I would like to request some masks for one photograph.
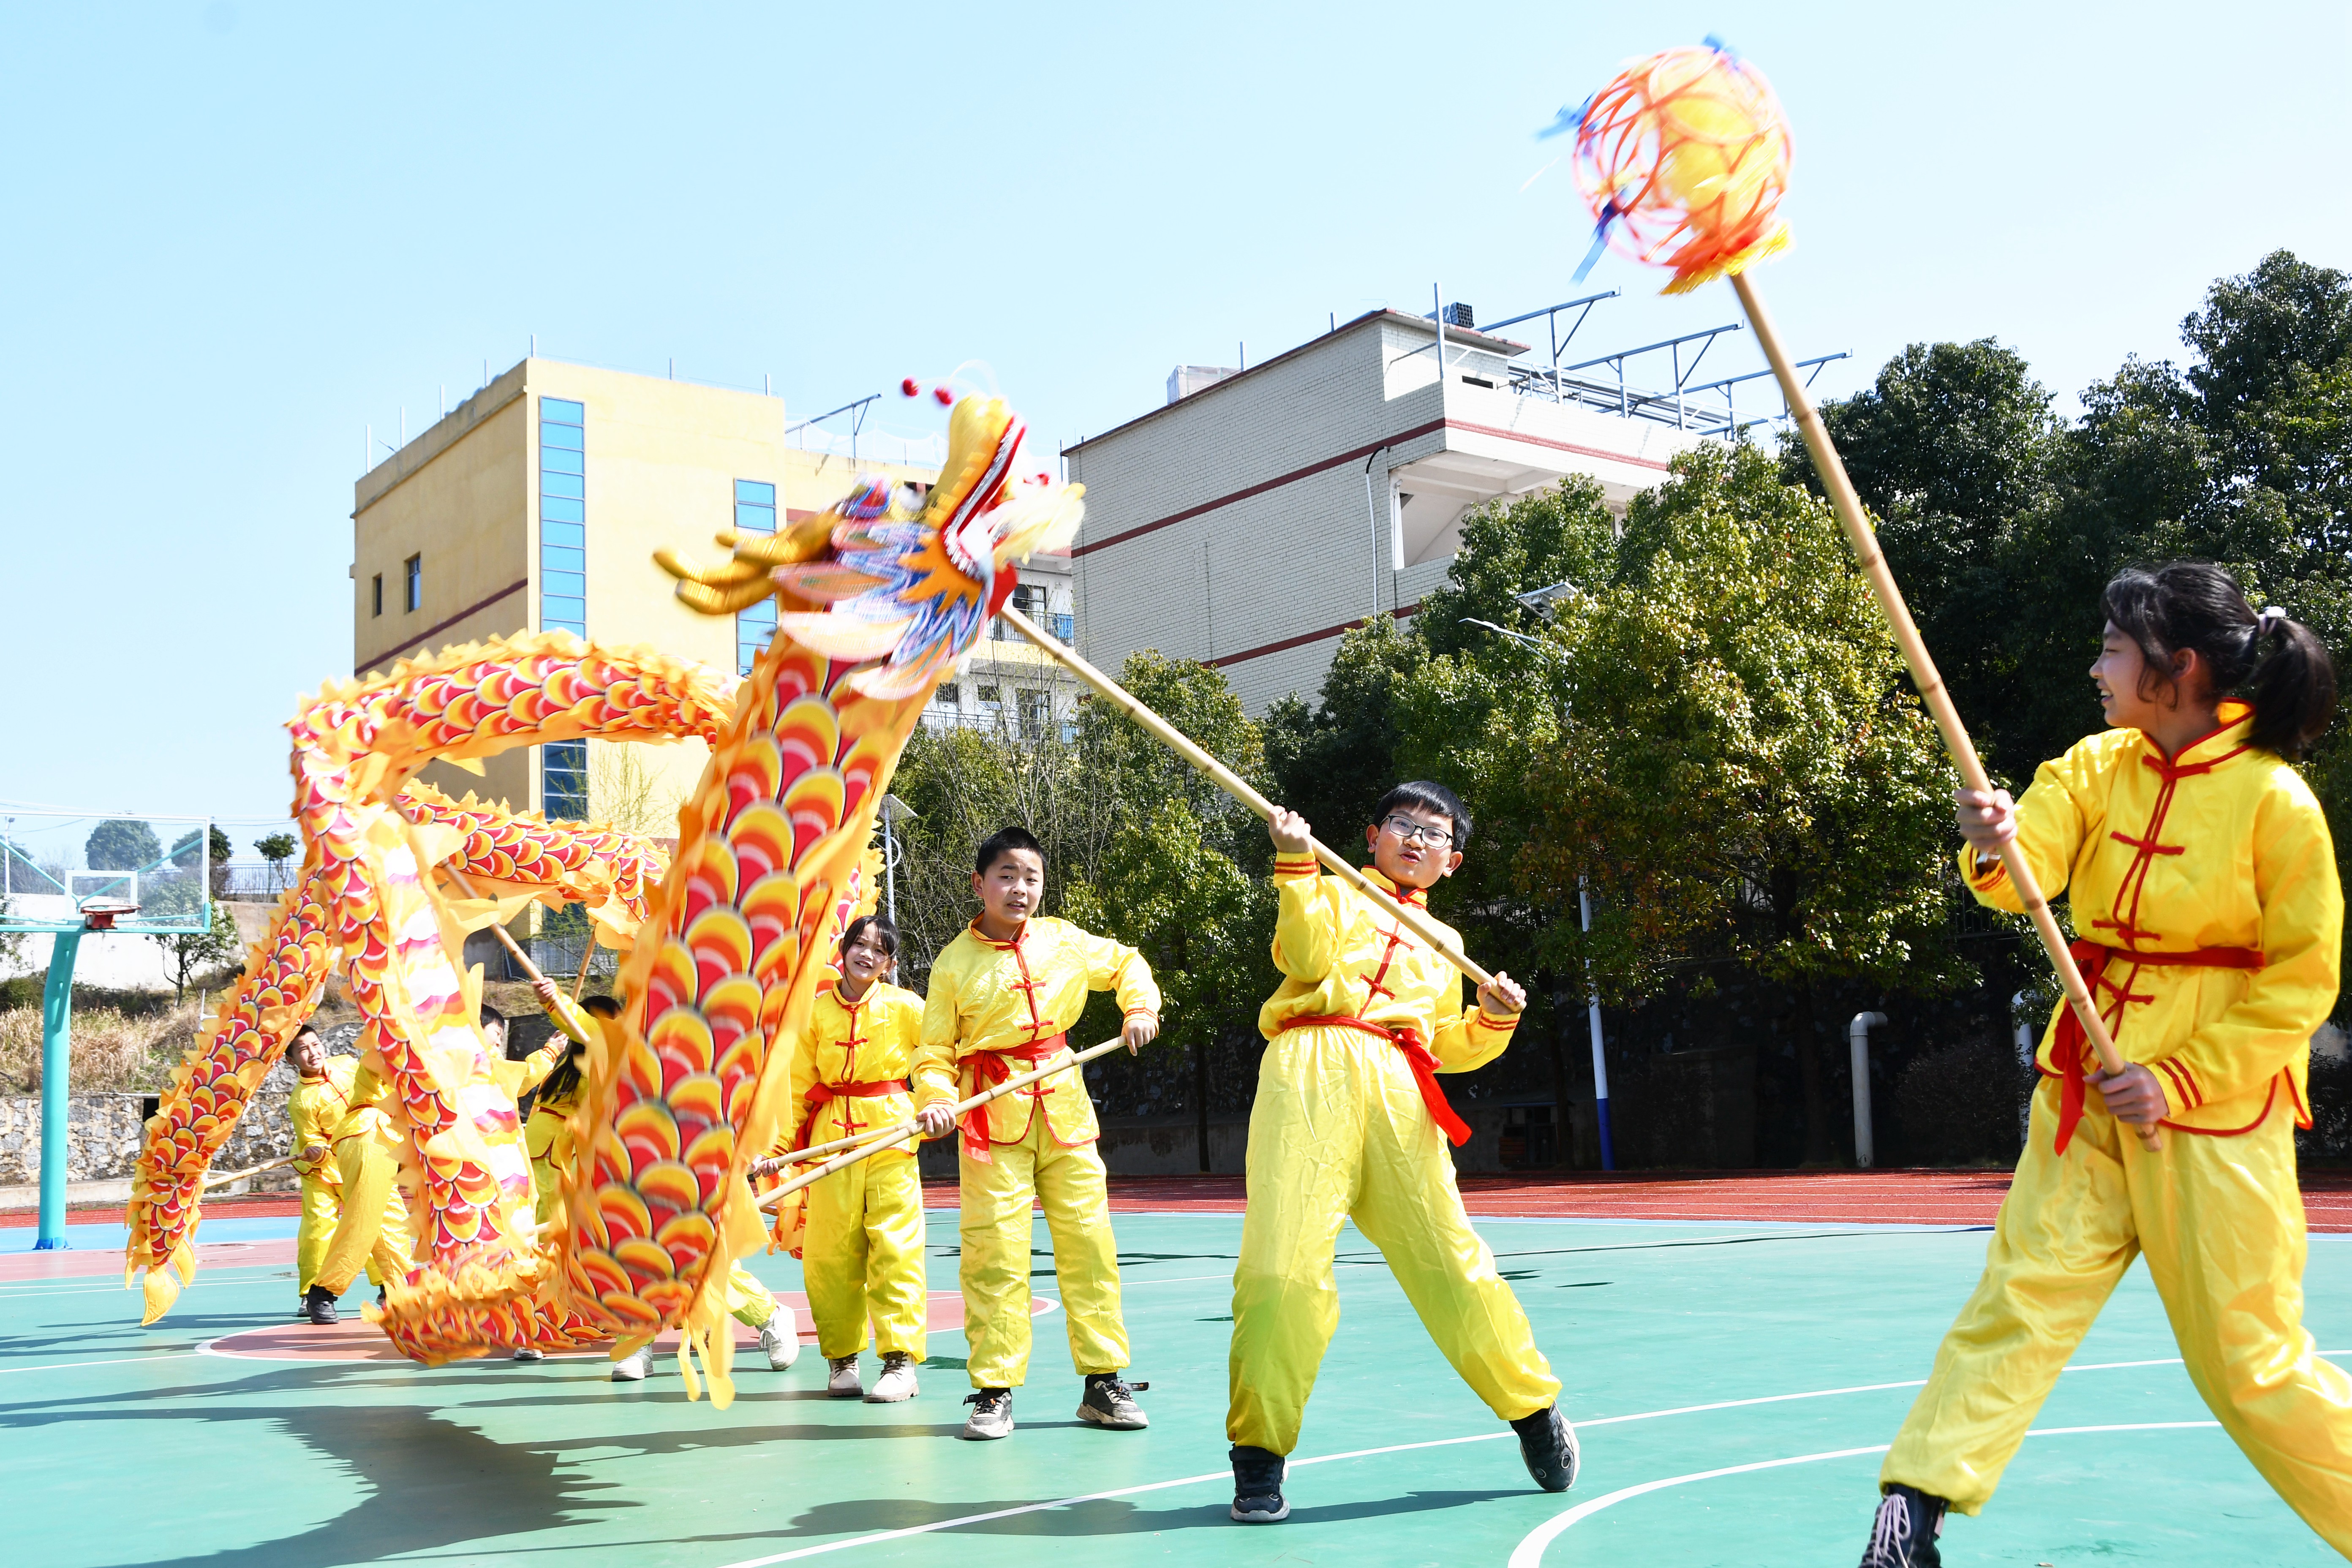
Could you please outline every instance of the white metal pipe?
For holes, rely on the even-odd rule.
[[[1605,1058],[1601,1005],[1596,991],[1589,994],[1588,1017],[1596,1099],[1596,1122],[1603,1171],[1615,1171],[1609,1085]],[[1580,912],[1582,930],[1589,936],[1591,927],[1589,887],[1581,876],[1579,881]]]
[[[1853,1081],[1855,1159],[1858,1168],[1871,1168],[1874,1159],[1871,1102],[1869,1055],[1869,1031],[1874,1026],[1882,1026],[1889,1023],[1886,1015],[1874,1011],[1858,1012],[1850,1021],[1849,1031]]]

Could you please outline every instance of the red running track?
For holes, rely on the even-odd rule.
[[[2009,1171],[1889,1170],[1864,1171],[1464,1175],[1459,1184],[1470,1214],[1489,1216],[1919,1225],[1990,1225],[2011,1182]],[[1240,1213],[1245,1184],[1238,1175],[1112,1177],[1110,1184],[1113,1211]],[[2305,1170],[2301,1176],[2309,1228],[2326,1234],[2352,1234],[2352,1170]],[[291,1194],[215,1200],[205,1205],[209,1216],[285,1217],[299,1212]],[[927,1206],[952,1210],[958,1200],[955,1182],[926,1182]],[[76,1207],[69,1217],[76,1223],[119,1223],[119,1205]],[[0,1211],[0,1226],[29,1226],[37,1219],[30,1210]]]

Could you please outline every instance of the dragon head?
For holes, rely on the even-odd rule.
[[[901,698],[928,689],[971,647],[1013,586],[1013,563],[1068,542],[1082,517],[1082,487],[1013,475],[1026,426],[1002,400],[969,395],[953,407],[940,481],[913,517],[896,505],[888,480],[866,476],[835,506],[769,536],[720,532],[718,542],[734,551],[729,563],[708,570],[673,551],[656,552],[656,562],[677,579],[678,599],[704,615],[733,614],[781,591],[789,603],[816,603],[825,608],[779,613],[779,633],[829,658],[876,666],[851,677],[851,684],[877,700]]]

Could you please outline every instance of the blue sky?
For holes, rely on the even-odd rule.
[[[1850,392],[1906,342],[1994,336],[2022,350],[2063,402],[2131,353],[2165,358],[2207,284],[2282,246],[2326,265],[2352,265],[2352,206],[2341,195],[2352,7],[2331,5],[1903,5],[997,6],[294,6],[237,2],[0,9],[1,266],[10,374],[0,386],[0,801],[274,818],[289,798],[282,726],[298,695],[349,667],[350,502],[365,427],[411,430],[523,354],[530,333],[549,355],[756,387],[765,374],[800,414],[981,358],[1047,444],[1099,431],[1157,405],[1171,364],[1263,358],[1373,306],[1426,310],[1433,279],[1489,321],[1566,298],[1591,230],[1561,167],[1522,187],[1560,148],[1530,133],[1634,55],[1718,32],[1771,75],[1796,129],[1795,250],[1761,277],[1796,352],[1853,351],[1819,389]],[[1612,257],[1587,286],[1624,289],[1584,330],[1598,353],[1735,319],[1727,289],[1662,300],[1654,279]],[[1761,363],[1744,337],[1717,347],[1710,375]],[[893,399],[880,417],[919,430],[926,416]]]

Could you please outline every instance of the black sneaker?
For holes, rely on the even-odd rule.
[[[1007,1388],[990,1388],[977,1391],[965,1399],[964,1404],[975,1406],[959,1436],[966,1439],[983,1440],[1002,1438],[1010,1435],[1013,1428],[1011,1408],[1011,1390]]]
[[[324,1286],[313,1285],[305,1294],[305,1314],[311,1324],[330,1327],[339,1321],[335,1297]]]
[[[388,1289],[380,1285],[376,1294],[375,1302],[380,1310],[386,1310],[388,1306]]]
[[[1133,1397],[1136,1392],[1149,1389],[1149,1383],[1129,1384],[1116,1373],[1086,1375],[1082,1401],[1076,1413],[1079,1419],[1109,1430],[1140,1430],[1149,1426],[1149,1418]]]
[[[1579,1446],[1573,1428],[1559,1413],[1556,1404],[1510,1423],[1518,1438],[1523,1459],[1531,1477],[1546,1491],[1563,1492],[1572,1487],[1580,1462]]]
[[[1234,1446],[1229,1454],[1234,1476],[1234,1498],[1231,1509],[1231,1519],[1246,1523],[1270,1523],[1287,1519],[1291,1509],[1282,1494],[1282,1483],[1286,1477],[1286,1458],[1256,1447]]]
[[[1861,1568],[1939,1568],[1941,1559],[1936,1542],[1947,1508],[1945,1500],[1900,1484],[1886,1487],[1875,1516],[1871,1538],[1861,1561]]]

